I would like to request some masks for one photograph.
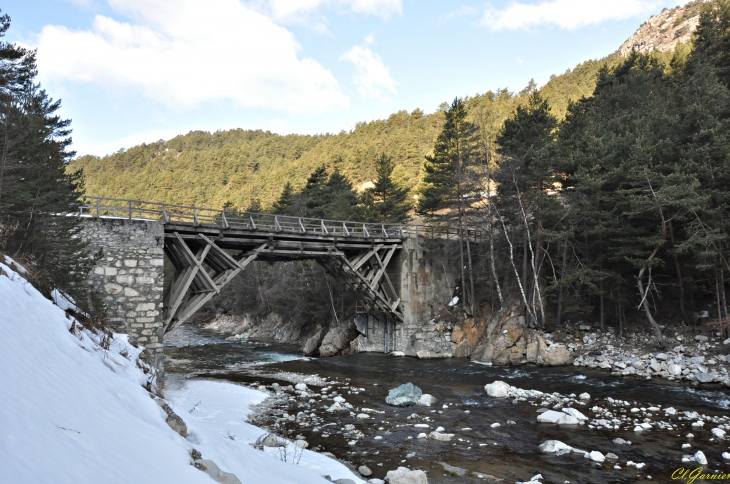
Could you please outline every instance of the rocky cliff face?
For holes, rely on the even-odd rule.
[[[634,50],[645,53],[657,50],[664,52],[671,50],[679,43],[686,43],[690,41],[693,33],[698,26],[701,6],[704,0],[695,0],[682,7],[678,7],[671,9],[666,9],[659,14],[651,17],[626,41],[622,44],[618,51],[620,56],[627,56]]]

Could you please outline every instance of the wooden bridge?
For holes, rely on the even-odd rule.
[[[458,239],[460,235],[454,228],[400,224],[382,224],[328,220],[282,215],[240,212],[102,197],[84,197],[80,210],[83,217],[157,221],[163,223],[165,236],[164,251],[175,268],[173,279],[165,286],[163,324],[165,333],[172,331],[187,320],[254,260],[272,261],[314,259],[328,272],[343,281],[356,295],[361,306],[399,321],[404,321],[402,301],[388,274],[389,264],[405,239],[418,237]],[[467,235],[474,240],[480,235],[470,229]]]

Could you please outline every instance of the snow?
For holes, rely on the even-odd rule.
[[[244,422],[250,404],[263,399],[265,394],[232,384],[206,381],[187,381],[172,385],[168,393],[174,409],[186,422],[191,432],[186,440],[165,424],[166,414],[142,386],[153,383],[137,358],[141,350],[130,345],[124,335],[115,334],[105,350],[102,337],[82,329],[59,307],[42,295],[8,265],[0,263],[0,380],[3,396],[0,408],[0,482],[16,483],[135,484],[174,482],[178,484],[213,484],[211,477],[192,466],[190,451],[195,448],[226,471],[235,473],[242,483],[327,483],[322,474],[362,482],[340,463],[306,450],[298,466],[283,462],[269,449],[263,453],[247,444],[265,432]],[[192,414],[187,411],[200,402]],[[226,437],[229,431],[235,440]]]
[[[458,296],[454,296],[448,305],[450,307],[452,307],[456,305],[459,301],[459,297]]]
[[[330,475],[333,479],[348,478],[358,483],[363,482],[342,464],[326,456],[307,450],[296,449],[296,454],[302,453],[298,465],[291,464],[291,456],[295,454],[295,445],[290,441],[287,451],[287,463],[282,462],[277,448],[265,448],[264,452],[255,449],[250,445],[266,431],[245,422],[250,410],[250,405],[262,402],[266,397],[265,393],[237,385],[217,381],[195,380],[168,380],[165,394],[174,411],[184,419],[191,434],[188,438],[202,454],[204,458],[214,460],[222,469],[240,476],[245,475],[249,482],[303,483],[320,482],[323,475]],[[272,480],[272,464],[276,464],[276,478]]]
[[[54,303],[63,310],[69,310],[78,311],[74,301],[71,297],[61,292],[57,289],[54,289],[51,294],[51,298]]]

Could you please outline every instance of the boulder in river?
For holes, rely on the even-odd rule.
[[[556,440],[547,440],[539,446],[541,451],[547,453],[556,453],[556,452],[568,450],[568,451],[572,450],[572,447],[560,441]]]
[[[325,330],[321,329],[306,341],[303,347],[303,354],[306,356],[312,356],[316,354],[324,336],[324,331]]]
[[[428,484],[427,474],[420,470],[411,470],[405,467],[400,467],[396,470],[392,471],[388,471],[386,478],[389,484]]]
[[[387,404],[395,406],[405,406],[414,405],[418,402],[422,395],[422,390],[409,382],[390,390],[388,395],[385,400]]]
[[[490,397],[501,398],[505,398],[508,394],[510,389],[510,385],[502,381],[494,381],[493,383],[485,385],[485,390]]]
[[[580,423],[580,420],[574,416],[566,413],[549,410],[542,413],[538,416],[537,421],[541,423],[552,423],[560,425],[576,425]]]
[[[319,353],[321,357],[328,357],[337,355],[344,349],[349,347],[350,341],[356,338],[357,332],[354,323],[350,320],[341,322],[341,324],[331,327],[324,337],[319,348]]]
[[[417,405],[422,406],[429,406],[433,405],[437,403],[437,399],[433,396],[429,394],[423,394],[419,399],[417,403]]]

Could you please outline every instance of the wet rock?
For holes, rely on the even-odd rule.
[[[308,388],[306,384],[304,383],[297,383],[295,386],[295,390],[300,391],[306,391]]]
[[[718,428],[712,428],[711,432],[713,436],[719,439],[724,439],[726,434],[725,430]]]
[[[411,470],[405,467],[400,467],[394,471],[388,471],[386,478],[389,484],[428,484],[427,476],[422,470]]]
[[[454,434],[452,434],[437,432],[434,431],[429,434],[429,438],[435,440],[439,441],[448,442],[453,438]]]
[[[467,474],[467,470],[466,469],[450,465],[446,463],[442,462],[436,462],[440,465],[441,465],[446,472],[458,477],[462,477]]]
[[[372,471],[367,466],[363,465],[358,468],[358,471],[362,476],[367,477],[371,476],[372,475]]]
[[[429,394],[422,394],[417,403],[417,405],[422,406],[429,406],[433,405],[437,403],[437,399],[433,396]]]
[[[409,382],[390,390],[388,395],[385,400],[387,404],[395,406],[405,406],[414,405],[418,402],[422,395],[422,390]]]
[[[213,480],[221,484],[241,484],[241,481],[234,474],[221,470],[212,460],[206,460],[200,459],[195,461],[195,467],[209,475]]]
[[[703,335],[696,335],[694,339],[699,342],[707,342],[709,338],[707,336]]]
[[[674,364],[670,364],[668,367],[668,374],[671,376],[677,376],[681,375],[682,371],[682,369],[680,365]]]
[[[588,455],[588,456],[592,461],[601,463],[605,461],[605,457],[601,452],[597,451],[591,451]]]
[[[585,421],[590,420],[585,415],[576,409],[574,408],[563,408],[562,411],[563,412],[574,417],[578,420],[581,421]]]
[[[696,462],[701,465],[706,465],[709,463],[708,462],[705,455],[702,451],[698,451],[693,455],[695,462]]]
[[[540,450],[545,453],[554,453],[565,450],[569,451],[572,450],[572,447],[560,441],[556,440],[548,440],[543,443],[539,446]]]
[[[585,401],[587,401],[591,399],[590,394],[586,393],[583,393],[579,395],[579,399]]]
[[[703,356],[697,356],[690,358],[688,362],[690,364],[701,364],[705,362],[705,357]]]
[[[552,411],[554,410],[549,410],[542,413],[538,416],[537,421],[541,423],[552,423],[560,425],[574,425],[579,423],[579,420],[575,417],[562,412]]]
[[[357,414],[356,418],[361,419],[369,419],[370,417],[369,415],[364,413],[359,413],[361,414]]]
[[[668,357],[665,353],[657,353],[654,357],[656,360],[661,361],[665,361],[669,358]]]
[[[492,383],[485,385],[485,390],[490,397],[501,398],[507,397],[510,389],[510,385],[502,381],[496,381]]]

